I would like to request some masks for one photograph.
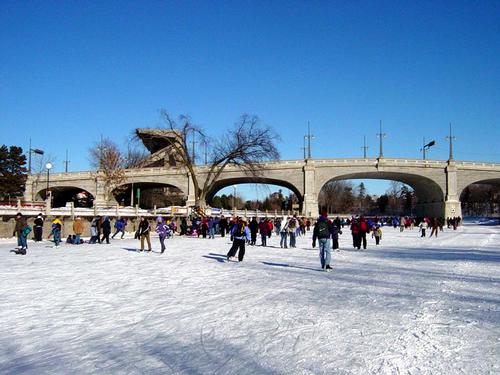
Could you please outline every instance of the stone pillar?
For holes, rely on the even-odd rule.
[[[444,218],[453,217],[462,216],[461,209],[461,203],[459,200],[458,192],[457,169],[455,164],[453,160],[450,160],[445,170],[446,174],[446,194],[444,208]]]
[[[188,182],[187,185],[187,190],[186,195],[187,197],[186,206],[194,206],[196,201],[195,198],[195,189],[192,177],[188,172],[186,176]]]
[[[315,182],[315,170],[314,161],[308,158],[304,167],[303,166],[304,180],[304,190],[302,211],[302,215],[309,217],[319,217],[318,203]]]

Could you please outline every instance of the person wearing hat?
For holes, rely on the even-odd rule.
[[[238,261],[242,263],[245,253],[245,245],[246,241],[250,241],[251,237],[250,235],[250,231],[247,225],[245,218],[240,218],[237,224],[233,226],[231,232],[231,236],[233,239],[233,244],[228,253],[227,254],[227,260],[235,256],[236,252],[239,248],[238,257]]]

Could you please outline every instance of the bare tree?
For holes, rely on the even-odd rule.
[[[258,177],[262,170],[262,162],[266,160],[277,160],[280,156],[274,142],[279,138],[270,127],[261,125],[258,117],[246,114],[241,116],[232,129],[229,129],[223,138],[216,141],[208,137],[201,128],[193,124],[189,116],[181,115],[177,122],[163,109],[161,115],[167,126],[178,134],[178,137],[172,137],[168,139],[183,165],[192,177],[195,193],[195,205],[203,207],[206,203],[206,195],[212,189],[222,173],[227,166],[235,166],[246,172],[250,176]],[[207,164],[203,171],[203,180],[200,172],[196,166],[194,151],[190,153],[188,142],[189,136],[197,136],[210,146],[210,155],[207,155]]]
[[[89,149],[89,154],[91,167],[95,169],[96,171],[95,177],[102,179],[104,186],[104,195],[106,203],[109,203],[111,197],[114,190],[118,187],[125,181],[124,167],[124,159],[121,152],[116,144],[108,138],[103,138],[100,142],[96,143],[93,147]]]
[[[135,147],[129,143],[127,145],[127,150],[123,158],[123,168],[128,169],[137,168],[141,166],[142,162],[148,157],[147,151],[142,148]]]

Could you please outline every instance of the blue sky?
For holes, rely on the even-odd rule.
[[[161,125],[158,110],[165,107],[171,114],[188,114],[211,135],[218,136],[243,113],[255,114],[278,131],[282,139],[279,146],[283,160],[302,158],[303,136],[310,120],[313,135],[312,156],[318,158],[362,156],[363,135],[367,137],[369,157],[378,155],[378,120],[383,122],[385,157],[419,158],[423,136],[438,143],[429,154],[430,158],[447,159],[448,147],[444,139],[451,121],[456,136],[455,159],[500,162],[500,151],[497,146],[500,138],[500,1],[393,1],[234,1],[230,2],[150,1],[74,1],[70,2],[40,1],[21,2],[4,0],[0,4],[0,143],[28,146],[30,136],[34,145],[55,157],[55,170],[63,171],[66,148],[70,156],[70,170],[88,170],[88,148],[103,135],[123,145],[133,128]]]

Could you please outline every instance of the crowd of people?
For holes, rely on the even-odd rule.
[[[407,229],[412,230],[417,226],[421,237],[426,237],[426,229],[431,229],[430,236],[438,237],[438,232],[443,231],[444,223],[449,228],[457,229],[461,222],[461,217],[443,219],[432,217],[418,218],[408,217],[374,217],[354,216],[350,218],[339,218],[329,219],[325,211],[319,217],[314,223],[308,218],[296,216],[298,215],[277,217],[273,219],[253,217],[249,222],[244,217],[191,217],[190,225],[185,217],[181,219],[179,236],[199,237],[213,239],[217,235],[224,237],[229,234],[232,244],[226,256],[228,261],[235,257],[238,251],[238,261],[243,261],[245,254],[245,245],[256,246],[260,234],[260,246],[266,247],[273,233],[279,238],[280,248],[296,248],[296,237],[306,235],[313,225],[312,245],[314,249],[318,243],[321,268],[327,271],[331,270],[331,250],[339,250],[339,238],[346,226],[351,232],[353,249],[367,249],[367,238],[370,233],[378,246],[382,238],[382,227],[392,227],[396,230],[403,231]],[[177,233],[177,226],[174,220],[158,216],[154,222],[154,228],[148,218],[140,217],[134,237],[140,242],[139,252],[152,252],[151,232],[157,233],[160,244],[160,253],[164,253],[166,249],[165,240]],[[90,244],[107,244],[118,235],[123,239],[126,232],[127,218],[117,218],[114,224],[115,234],[111,235],[112,230],[111,219],[107,216],[97,216],[90,223]],[[33,230],[35,243],[42,241],[43,228],[45,219],[40,213],[33,223],[33,229],[27,222],[26,217],[17,213],[14,234],[18,239],[18,247],[15,252],[26,256],[28,245],[28,236]],[[66,243],[79,245],[84,243],[85,221],[80,217],[76,217],[72,224],[73,234],[68,236]],[[53,240],[55,249],[60,247],[63,222],[57,216],[51,223],[49,238]]]

